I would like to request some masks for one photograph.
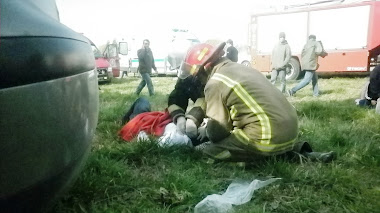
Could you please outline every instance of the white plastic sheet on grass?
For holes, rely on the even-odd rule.
[[[180,133],[182,132],[177,131],[177,126],[173,123],[169,123],[165,128],[164,134],[158,139],[160,147],[161,146],[166,146],[179,145],[183,145],[191,147],[193,147],[191,140],[187,135]]]
[[[240,205],[246,203],[252,199],[254,191],[258,189],[268,185],[281,178],[272,178],[265,181],[261,181],[256,179],[251,182],[238,180],[233,181],[229,186],[224,194],[220,195],[216,194],[209,195],[195,206],[194,213],[229,213],[234,212],[232,205]]]
[[[165,147],[169,147],[175,145],[181,145],[186,146],[193,147],[191,140],[188,136],[178,131],[176,126],[174,123],[170,123],[166,125],[164,132],[162,136],[158,138],[158,142],[160,146]],[[148,135],[144,131],[140,131],[138,135],[137,136],[137,141],[148,141],[150,140]]]

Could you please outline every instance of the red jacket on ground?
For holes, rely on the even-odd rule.
[[[137,136],[140,131],[143,131],[149,134],[157,136],[161,136],[164,132],[166,125],[172,121],[169,114],[167,110],[163,112],[157,111],[141,113],[135,117],[122,127],[122,128],[119,132],[119,136],[125,140],[130,142],[133,138]]]

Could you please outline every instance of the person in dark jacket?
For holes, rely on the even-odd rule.
[[[142,48],[138,50],[137,55],[138,55],[139,65],[138,70],[142,78],[142,79],[136,90],[135,94],[139,95],[143,88],[147,85],[149,91],[149,95],[152,96],[154,95],[154,89],[151,78],[150,79],[151,70],[154,69],[157,73],[157,69],[155,65],[154,60],[153,54],[149,46],[150,46],[150,41],[146,38],[143,42],[143,46]]]
[[[369,80],[364,86],[363,90],[362,90],[360,99],[356,99],[356,104],[360,106],[366,106],[364,107],[374,108],[379,105],[380,91],[380,65],[379,65],[375,67],[373,71],[371,71]]]
[[[288,68],[288,64],[291,58],[291,49],[286,39],[285,41],[285,34],[286,33],[282,32],[279,35],[279,41],[275,46],[273,49],[271,59],[272,70],[271,75],[271,80],[270,80],[273,85],[275,85],[277,77],[278,77],[281,83],[281,92],[284,93],[286,92],[286,71]]]
[[[380,91],[380,65],[379,65],[371,72],[370,77],[370,82],[368,88],[368,97],[372,98],[371,99],[371,100],[376,100],[377,108],[376,108],[377,110],[379,105]],[[374,105],[374,101],[373,102]]]
[[[228,46],[227,51],[226,57],[232,61],[235,62],[239,61],[238,60],[238,51],[233,45],[233,41],[230,39],[228,39],[226,43],[227,43]]]
[[[206,76],[197,75],[199,76],[189,76],[189,78],[183,79],[178,79],[176,83],[175,87],[170,94],[168,100],[168,111],[173,121],[176,125],[179,132],[185,134],[191,139],[194,146],[198,145],[200,142],[197,138],[197,129],[201,124],[205,116],[204,88],[204,86],[201,81],[202,78],[206,78]],[[186,111],[189,104],[189,100],[195,103],[187,113]]]

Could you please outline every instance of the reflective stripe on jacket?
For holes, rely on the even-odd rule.
[[[214,122],[209,122],[207,128],[207,132],[212,142],[218,142],[212,139],[218,137],[225,130],[241,139],[241,142],[253,147],[264,154],[281,153],[291,150],[298,133],[298,121],[295,108],[289,103],[284,95],[269,82],[263,74],[258,71],[248,67],[222,59],[213,69],[210,78],[205,87],[205,99],[207,104],[206,115]],[[222,140],[220,138],[215,140]]]

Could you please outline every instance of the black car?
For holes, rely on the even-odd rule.
[[[57,7],[54,0],[0,0],[0,110],[0,212],[41,212],[47,209],[52,203],[75,179],[80,171],[88,155],[97,124],[98,116],[98,81],[95,66],[95,59],[90,45],[85,37],[73,31],[59,22]]]

